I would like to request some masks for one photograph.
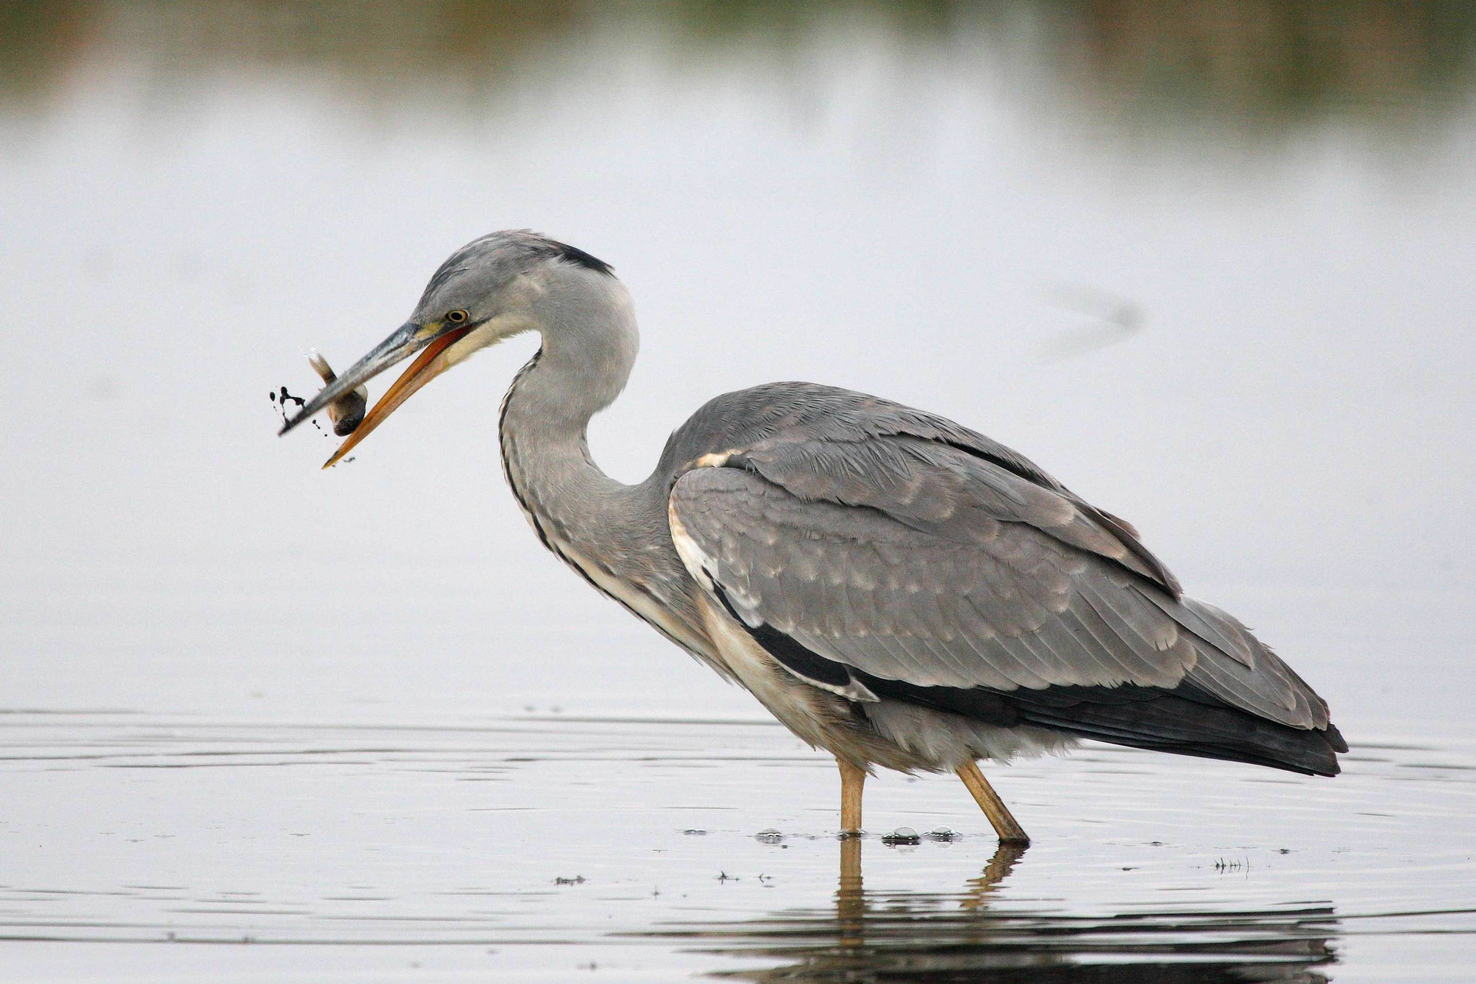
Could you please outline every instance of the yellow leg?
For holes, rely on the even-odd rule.
[[[969,791],[996,831],[1001,843],[1008,844],[1029,845],[1030,839],[989,784],[974,762],[970,762],[956,770],[957,774]]]
[[[857,836],[861,833],[863,788],[866,775],[865,771],[838,757],[837,761],[841,776],[841,820],[842,836]]]

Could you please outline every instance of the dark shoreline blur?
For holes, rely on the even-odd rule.
[[[1160,0],[1024,0],[986,5],[946,2],[804,2],[689,0],[612,5],[580,0],[540,3],[499,0],[321,0],[297,3],[274,0],[121,0],[112,4],[79,0],[0,0],[0,114],[44,114],[64,96],[90,61],[124,62],[165,83],[183,84],[222,71],[292,74],[374,104],[439,90],[494,95],[518,77],[583,46],[641,43],[678,64],[736,50],[799,53],[820,40],[862,30],[887,36],[902,50],[967,61],[985,55],[1031,67],[1019,75],[1021,85],[1046,84],[1105,118],[1268,134],[1332,119],[1360,126],[1403,128],[1438,122],[1469,103],[1476,73],[1476,4],[1452,2],[1245,0],[1191,4]]]

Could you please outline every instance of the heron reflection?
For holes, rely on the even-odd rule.
[[[1331,906],[1221,912],[1180,910],[1098,916],[1048,914],[1004,903],[1002,888],[1029,848],[1001,843],[985,867],[951,895],[865,891],[862,868],[863,840],[842,839],[834,910],[784,910],[764,919],[730,926],[708,926],[693,932],[706,952],[764,962],[763,968],[719,972],[715,977],[758,984],[892,984],[979,981],[1001,982],[1123,984],[1201,984],[1261,982],[1327,984],[1322,969],[1336,961],[1331,944],[1338,926]]]

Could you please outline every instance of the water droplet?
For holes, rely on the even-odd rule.
[[[692,836],[703,836],[707,834],[707,831],[703,829],[693,828],[688,828],[683,831],[683,835]]]
[[[772,828],[768,828],[759,832],[755,835],[755,839],[763,843],[776,844],[782,842],[783,836],[781,832]]]
[[[909,845],[918,845],[921,839],[917,831],[910,827],[902,826],[897,828],[892,833],[882,836],[882,842],[888,846]]]
[[[940,826],[928,832],[927,837],[931,840],[939,842],[951,842],[959,839],[963,836],[958,832],[946,826]]]

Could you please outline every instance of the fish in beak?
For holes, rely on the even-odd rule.
[[[451,365],[445,351],[476,328],[475,324],[450,325],[438,324],[419,325],[412,322],[404,325],[346,371],[326,386],[281,428],[279,436],[348,395],[369,380],[419,351],[419,355],[366,415],[322,467],[329,468],[340,460],[412,395]]]
[[[367,387],[361,385],[328,405],[328,413],[335,434],[343,438],[353,432],[363,420],[367,406]],[[309,363],[322,379],[325,385],[333,383],[337,377],[326,359],[314,348],[309,352],[308,359]]]

